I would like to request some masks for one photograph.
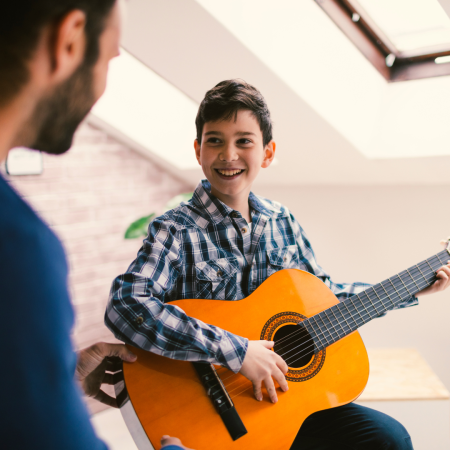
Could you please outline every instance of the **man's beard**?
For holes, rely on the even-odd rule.
[[[61,154],[67,151],[71,147],[74,134],[79,125],[89,112],[95,101],[93,90],[93,67],[82,63],[70,78],[55,88],[53,92],[39,101],[30,122],[26,126],[30,127],[35,139],[27,146],[31,148],[52,154]]]

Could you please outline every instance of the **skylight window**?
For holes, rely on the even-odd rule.
[[[385,34],[399,52],[413,51],[429,47],[445,48],[450,49],[450,20],[440,4],[435,0],[359,0],[352,2],[357,9],[363,8],[378,26]]]
[[[321,7],[384,77],[389,81],[402,81],[446,75],[450,75],[450,65],[442,58],[450,55],[450,19],[437,0],[315,0]]]

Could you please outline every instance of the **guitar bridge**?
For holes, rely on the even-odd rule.
[[[200,379],[206,390],[207,395],[209,396],[216,410],[219,414],[233,441],[238,439],[248,432],[234,406],[234,405],[214,367],[210,364],[200,363],[192,363]]]

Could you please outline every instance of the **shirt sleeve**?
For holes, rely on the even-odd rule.
[[[345,300],[353,295],[358,294],[371,287],[373,285],[371,284],[359,282],[349,283],[336,283],[332,281],[329,274],[318,264],[310,242],[301,226],[291,214],[294,231],[299,252],[299,260],[300,268],[305,270],[313,274],[323,281],[327,285],[340,301]],[[394,309],[398,309],[417,305],[418,301],[417,297],[412,296],[397,304]],[[387,313],[384,313],[379,316],[385,315]]]
[[[180,307],[164,302],[165,295],[174,286],[182,263],[180,233],[174,225],[165,220],[154,220],[149,227],[149,233],[142,246],[135,261],[130,266],[127,272],[117,277],[113,282],[105,316],[105,323],[118,339],[159,355],[180,360],[206,362],[223,365],[236,373],[241,369],[248,345],[248,340],[189,316]]]

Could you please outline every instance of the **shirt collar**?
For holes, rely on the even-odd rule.
[[[211,193],[211,186],[208,180],[204,179],[199,182],[193,194],[192,201],[193,205],[200,207],[206,211],[213,223],[220,223],[234,211],[234,210],[225,204],[212,194]],[[270,217],[274,215],[277,211],[276,209],[272,209],[268,203],[263,204],[257,196],[250,191],[249,198],[249,204],[251,208]]]

